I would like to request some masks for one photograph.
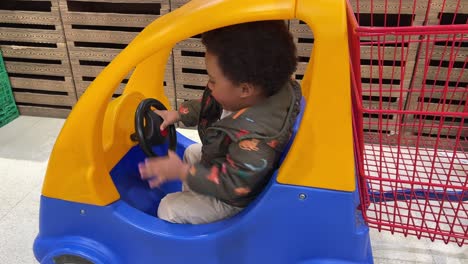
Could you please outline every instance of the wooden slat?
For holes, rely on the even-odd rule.
[[[431,2],[430,11],[427,24],[430,25],[438,25],[441,12],[442,13],[454,13],[467,16],[468,12],[468,2],[465,0],[432,0]]]
[[[292,75],[296,78],[295,79],[299,81],[302,80],[306,70],[308,63],[303,62],[299,62],[297,66],[296,72]]]
[[[455,61],[459,61],[463,62],[467,59],[468,55],[468,46],[463,47],[455,46],[449,46],[447,47],[434,45],[434,46],[430,48],[429,52],[431,53],[429,57],[433,60]],[[468,36],[467,34],[466,40],[467,40],[464,44],[464,45],[468,45]],[[420,57],[424,59],[424,56]]]
[[[72,110],[56,108],[40,107],[29,106],[19,105],[18,107],[21,115],[37,116],[48,117],[64,118],[68,117],[68,116],[71,111]]]
[[[310,57],[313,47],[313,43],[299,43],[298,44],[297,39],[295,39],[295,43],[297,50],[297,56],[302,57]]]
[[[405,133],[409,133],[415,135],[429,134],[432,135],[439,135],[438,138],[444,138],[448,136],[455,137],[460,133],[461,141],[465,141],[468,136],[468,127],[460,127],[460,123],[456,122],[444,121],[440,127],[441,121],[437,120],[428,120],[416,118],[415,119],[412,115],[411,118],[406,120],[403,124],[404,129]],[[424,141],[426,137],[422,136],[420,140]]]
[[[43,104],[48,105],[69,106],[73,106],[76,102],[76,98],[70,96],[60,95],[40,94],[24,92],[14,92],[15,101],[18,103],[26,103]]]
[[[428,0],[415,0],[417,1],[409,0],[350,0],[354,12],[367,13],[373,12],[374,13],[388,13],[396,14],[400,13],[407,14],[416,14],[424,16],[428,6]],[[419,19],[422,21],[424,17]]]
[[[419,57],[420,61],[424,61],[427,57],[431,60],[455,61],[460,62],[466,62],[468,55],[468,34],[439,34],[435,35],[430,35],[428,41],[427,36],[422,40],[419,53]]]
[[[159,16],[153,15],[146,15],[142,14],[137,15],[133,14],[115,14],[101,13],[69,12],[65,15],[63,15],[63,20],[64,24],[69,25],[83,25],[110,26],[133,27],[145,27],[155,20]]]
[[[175,45],[174,50],[185,50],[199,52],[205,52],[206,49],[205,48],[201,41],[201,38],[189,38],[180,42]]]
[[[130,0],[132,1],[126,0],[87,0],[84,2],[95,2],[96,4],[101,3],[122,3],[127,4],[130,2],[134,4],[157,4],[157,3],[161,4],[161,9],[160,11],[161,15],[168,13],[170,11],[169,5],[170,7],[169,2],[171,0]],[[64,10],[67,10],[68,12],[67,3],[68,0],[56,0],[58,1],[61,8],[67,8]],[[83,0],[71,0],[77,2]],[[115,13],[107,13],[110,14],[117,14]],[[80,12],[83,13],[85,12]]]
[[[82,60],[105,61],[112,61],[121,51],[121,49],[106,49],[102,48],[74,47],[73,44],[69,44],[69,48],[70,56],[73,60]]]
[[[193,85],[202,86],[205,87],[208,81],[208,76],[206,75],[197,74],[185,73],[176,72],[176,84],[178,88],[180,84]]]
[[[14,77],[10,77],[11,86],[15,88],[32,89],[47,91],[65,91],[69,93],[74,95],[75,91],[73,81],[71,77],[65,77],[65,81],[46,80],[36,79],[22,78]]]
[[[364,117],[365,122],[366,122],[363,126],[365,133],[376,133],[374,132],[369,132],[372,131],[381,131],[383,135],[389,133],[387,134],[393,135],[398,133],[402,129],[401,128],[398,121],[399,119],[398,115],[393,115],[391,118],[387,119],[383,119],[371,118],[370,121],[368,117]]]
[[[130,43],[140,32],[125,32],[121,31],[117,32],[116,31],[96,30],[73,29],[69,26],[65,26],[65,30],[67,41],[96,42],[126,44]]]
[[[106,66],[100,66],[82,65],[77,61],[76,60],[72,62],[72,66],[74,70],[74,74],[78,75],[79,76],[85,76],[96,77],[103,71]],[[168,64],[166,67],[165,75],[169,82],[171,82],[173,78],[168,78],[172,76],[172,64]],[[127,74],[126,80],[127,79],[129,79],[133,72],[133,70]]]
[[[171,10],[175,10],[175,9],[179,8],[189,2],[191,1],[189,0],[170,0],[171,4]]]
[[[435,112],[445,113],[450,112],[459,112],[457,113],[463,112],[464,108],[464,105],[450,104],[443,104],[431,103],[423,102],[425,103],[417,102],[416,101],[412,104],[414,104],[414,109],[409,109],[412,110],[416,111]],[[465,93],[465,98],[468,94],[468,93]],[[419,96],[413,96],[416,98]],[[447,102],[451,102],[448,99]]]
[[[2,50],[4,57],[25,58],[38,59],[52,59],[56,60],[58,59],[67,61],[68,59],[66,48],[64,43],[58,43],[58,47],[56,48],[29,47],[25,46],[5,45],[0,45],[0,49]]]
[[[369,93],[363,92],[362,107],[367,110],[370,109],[374,110],[378,109],[391,110],[404,110],[408,92],[402,92],[396,91],[394,92],[389,92],[377,94],[378,93]],[[365,99],[370,97],[374,99]]]
[[[180,71],[180,69],[185,68],[189,68],[193,69],[204,70],[206,69],[205,62],[204,58],[198,57],[183,57],[175,56],[174,59],[174,67],[175,69]]]
[[[176,96],[177,100],[185,100],[200,99],[203,93],[203,90],[189,89],[185,88],[177,87],[176,92]]]
[[[450,69],[450,75],[449,72],[449,68],[443,67],[432,66],[428,66],[426,70],[424,65],[418,65],[417,70],[414,77],[414,83],[419,84],[426,80],[434,80],[445,81],[447,80],[453,82],[464,82],[464,83],[468,82],[468,68],[462,69],[464,68],[454,68]],[[427,71],[426,76],[424,76],[424,71]]]
[[[64,43],[64,37],[63,33],[59,30],[49,30],[35,29],[13,28],[3,28],[0,32],[0,40],[13,41],[29,42],[42,43]]]
[[[0,10],[0,21],[3,23],[16,23],[21,24],[44,25],[57,25],[61,24],[60,17],[57,10],[50,12],[21,11],[14,10]]]
[[[91,83],[91,81],[83,81],[82,78],[84,76],[93,77],[97,77],[100,73],[104,67],[97,67],[77,65],[72,65],[76,69],[76,73],[74,74],[75,78],[76,89],[79,97],[81,96]],[[169,66],[165,74],[165,82],[166,84],[164,88],[168,90],[166,96],[170,98],[174,98],[174,82],[172,72],[172,68],[173,67]],[[127,84],[121,83],[117,89],[114,93],[117,94],[122,94],[123,90]],[[132,73],[131,71],[127,76],[126,79],[129,79]]]
[[[388,46],[380,46],[376,44],[369,45],[365,43],[361,43],[360,48],[360,55],[361,59],[383,60],[394,61],[406,61],[410,60],[414,61],[415,59],[418,46],[418,43],[408,43],[408,47],[401,47],[401,43],[395,43],[395,47],[391,44]]]
[[[374,65],[361,65],[361,78],[378,78],[380,77],[386,79],[394,79],[401,80],[403,75],[404,80],[410,80],[413,72],[414,65],[414,61],[407,61],[405,67],[395,66],[388,66],[382,65],[384,66]]]
[[[20,62],[8,61],[5,62],[7,71],[10,73],[36,74],[40,75],[57,76],[71,76],[71,71],[67,64],[47,64]]]
[[[80,76],[97,77],[102,71],[105,67],[99,66],[84,66],[73,64],[72,65],[72,66],[74,70],[74,74]]]
[[[304,38],[314,39],[313,33],[309,27],[308,25],[301,21],[296,19],[292,19],[294,20],[289,20],[289,30],[293,35],[296,38],[300,38],[298,37]]]

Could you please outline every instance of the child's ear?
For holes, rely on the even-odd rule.
[[[256,93],[256,89],[255,86],[249,83],[242,83],[241,86],[241,98],[246,98],[251,96],[255,94]]]

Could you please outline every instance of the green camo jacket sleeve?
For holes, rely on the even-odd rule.
[[[180,116],[180,120],[184,125],[189,127],[193,126],[197,126],[199,118],[201,109],[201,101],[199,100],[188,100],[190,101],[186,101],[179,106],[179,110],[178,111]]]
[[[258,194],[268,181],[274,168],[278,153],[274,149],[270,147],[266,141],[259,139],[245,139],[239,142],[231,142],[228,147],[227,155],[223,158],[216,158],[211,167],[208,167],[200,163],[196,164],[192,167],[186,180],[190,188],[194,191],[203,194],[213,196],[221,200],[228,201],[234,201],[243,200],[246,196],[250,196]],[[211,142],[208,146],[213,144],[219,146],[220,143]]]

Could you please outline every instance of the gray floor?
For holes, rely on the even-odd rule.
[[[0,257],[0,264],[11,264],[36,263],[32,251],[32,243],[38,231],[38,218],[39,200],[44,173],[47,165],[48,158],[56,137],[65,120],[59,119],[21,116],[14,121],[0,129]],[[468,264],[468,245],[461,248],[455,245],[448,245],[438,242],[433,243],[427,240],[419,240],[386,233],[380,233],[372,230],[371,234],[375,263],[429,263]]]

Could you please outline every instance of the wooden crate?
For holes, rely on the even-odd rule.
[[[366,129],[370,132],[384,133],[388,135],[392,135],[400,133],[402,128],[401,122],[404,116],[395,112],[395,110],[404,110],[406,100],[412,79],[419,42],[417,39],[406,38],[396,38],[388,41],[386,37],[378,36],[368,40],[361,40],[360,45],[361,81],[363,101],[363,107],[370,109],[377,109],[388,110],[387,114],[381,116],[373,114],[363,116],[368,120]]]
[[[413,134],[422,133],[427,136],[433,136],[439,133],[442,137],[453,138],[458,136],[468,141],[468,132],[467,128],[462,128],[461,131],[455,129],[468,126],[467,121],[457,117],[455,113],[462,113],[466,112],[466,100],[468,100],[468,36],[457,35],[437,35],[437,37],[429,36],[427,40],[422,42],[416,67],[409,95],[407,109],[413,111],[433,112],[426,115],[418,114],[410,115],[406,121],[407,131]],[[434,122],[442,122],[441,127],[434,130]],[[412,125],[418,123],[420,127]]]
[[[428,25],[439,25],[462,24],[466,24],[468,17],[468,2],[465,0],[432,0],[428,16]]]
[[[294,75],[295,79],[299,81],[303,79],[311,54],[313,46],[314,40],[313,33],[305,22],[295,19],[293,20],[289,20],[289,29],[292,35],[297,49],[298,63],[297,69]]]
[[[449,98],[444,100],[441,92],[435,92],[430,94],[412,93],[408,99],[410,110],[417,111],[421,111],[421,113],[408,115],[404,123],[404,129],[407,134],[414,135],[420,135],[424,137],[437,137],[449,139],[457,139],[468,142],[468,127],[467,120],[453,113],[464,113],[465,103],[468,97],[468,90],[466,89],[457,89],[457,91],[452,91],[446,94]]]
[[[205,52],[206,48],[204,46],[201,41],[201,34],[198,35],[194,36],[193,36],[177,43],[176,44],[174,48],[179,49],[191,51],[196,52]]]
[[[181,7],[182,6],[191,1],[189,0],[170,0],[170,7],[171,11]]]
[[[393,26],[412,26],[423,25],[428,7],[429,0],[360,0],[350,0],[354,12],[360,26],[390,27]]]
[[[101,50],[89,49],[86,51],[83,50],[70,52],[72,66],[74,70],[76,88],[78,96],[81,96],[90,84],[121,50],[108,51],[104,54]],[[172,54],[168,60],[166,67],[164,86],[166,94],[172,100],[174,99],[173,90],[173,77]],[[114,96],[118,96],[122,94],[124,88],[132,73],[131,71],[121,83],[118,89],[115,91]]]
[[[0,49],[4,52],[6,68],[9,74],[14,96],[21,114],[58,117],[66,117],[76,102],[76,96],[67,52],[62,24],[60,18],[58,0],[29,0],[27,1],[1,1],[0,6]]]
[[[435,82],[442,82],[447,81],[449,82],[448,86],[464,86],[459,83],[466,85],[468,82],[468,71],[467,67],[468,61],[468,34],[453,34],[449,35],[429,35],[423,40],[421,42],[418,59],[415,68],[415,74],[412,88],[416,90],[424,84],[431,84]]]
[[[362,95],[362,106],[365,112],[363,116],[365,126],[363,128],[369,132],[383,132],[386,134],[395,134],[400,131],[399,124],[401,121],[402,116],[396,112],[404,109],[407,97],[407,92],[400,91],[398,86],[392,91],[380,91],[376,86],[376,89],[364,91]],[[366,110],[385,110],[382,115],[366,112]]]
[[[78,96],[81,96],[89,85],[106,66],[149,24],[169,11],[169,0],[158,1],[152,0],[139,0],[130,2],[122,0],[95,0],[87,1],[59,0],[60,6],[71,63]],[[164,85],[166,94],[169,98],[171,105],[175,105],[175,99],[173,95],[174,79],[172,72],[172,58],[170,57],[167,64]],[[122,92],[131,74],[130,72],[115,92],[114,97],[119,96]]]
[[[206,70],[205,61],[204,57],[206,52],[201,51],[197,48],[192,49],[186,48],[181,48],[178,46],[173,49],[174,61],[174,70],[176,94],[177,102],[183,102],[184,100],[188,100],[201,98],[204,89],[208,81],[208,76]]]

